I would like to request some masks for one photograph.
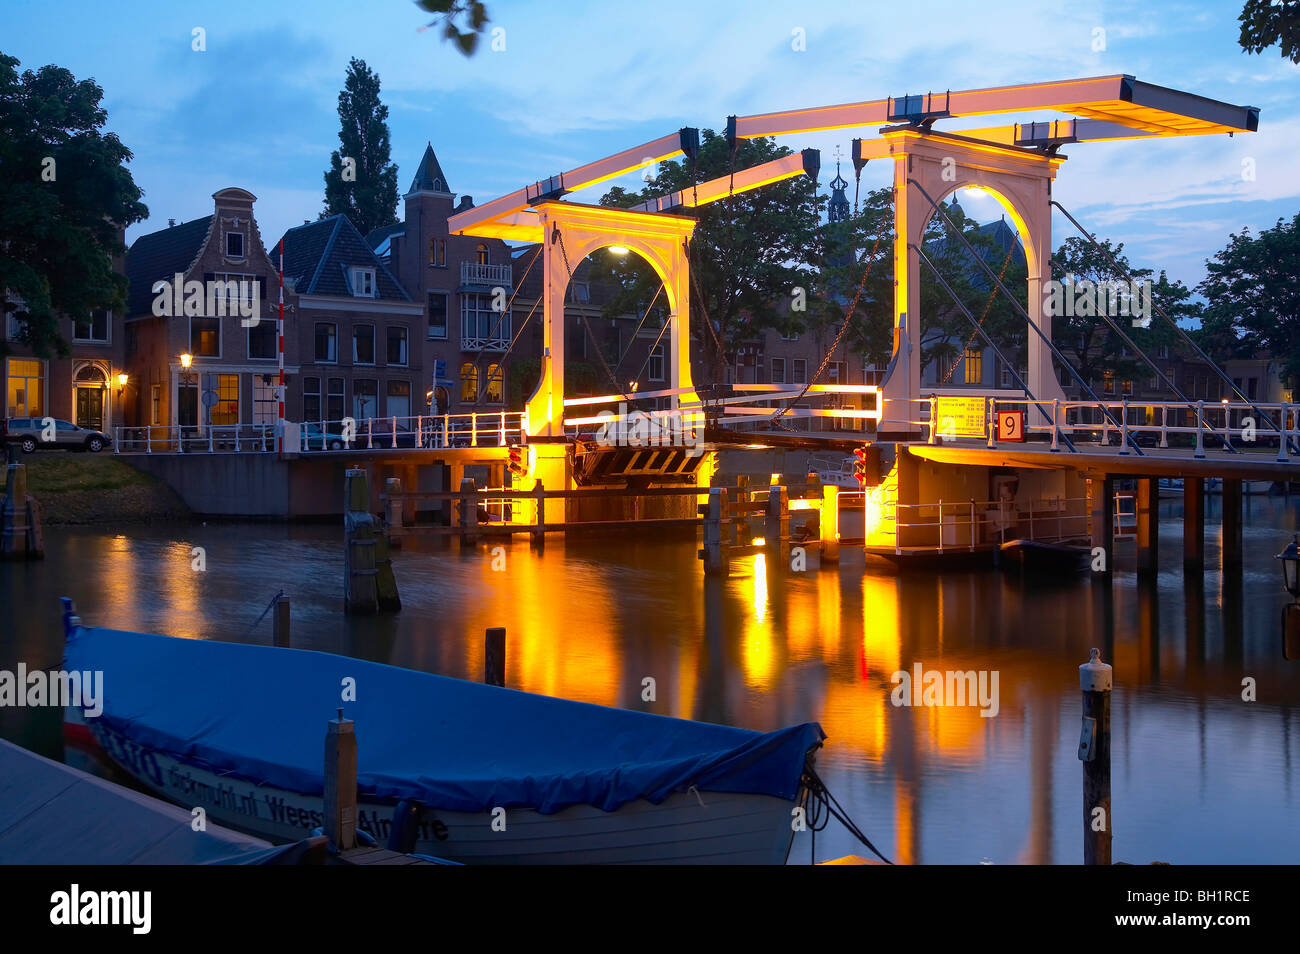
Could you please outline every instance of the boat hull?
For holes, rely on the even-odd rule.
[[[656,804],[644,799],[630,801],[611,813],[588,805],[573,805],[548,815],[529,808],[512,808],[496,818],[492,814],[429,810],[421,821],[414,852],[454,862],[489,864],[785,864],[793,838],[793,810],[798,803],[770,795],[692,791],[673,794]],[[287,791],[216,773],[140,744],[92,719],[89,730],[108,759],[155,794],[188,809],[202,808],[210,821],[279,843],[300,841],[325,822],[322,796]],[[358,827],[372,834],[383,846],[389,834],[394,804],[363,799],[358,804]]]

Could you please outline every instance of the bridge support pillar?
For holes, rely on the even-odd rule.
[[[1108,476],[1092,476],[1087,479],[1087,491],[1091,526],[1090,530],[1091,544],[1094,549],[1102,548],[1102,560],[1098,560],[1094,557],[1091,563],[1094,575],[1109,578],[1112,571],[1115,511],[1114,480]]]
[[[1184,515],[1183,545],[1184,553],[1184,567],[1187,572],[1199,575],[1204,565],[1204,487],[1202,478],[1183,477]]]
[[[1137,569],[1139,576],[1155,576],[1159,570],[1159,511],[1158,478],[1144,477],[1137,480],[1136,504],[1137,508]]]
[[[1224,570],[1241,568],[1242,562],[1242,479],[1223,479],[1222,484],[1222,503],[1223,509],[1221,531],[1221,544],[1222,566]]]

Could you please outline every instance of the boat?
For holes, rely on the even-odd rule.
[[[824,486],[834,486],[859,491],[863,490],[863,485],[855,475],[856,458],[850,456],[842,459],[838,465],[823,458],[812,457],[809,462],[810,469],[817,474],[820,483]]]
[[[107,757],[150,791],[187,808],[203,807],[216,822],[278,843],[298,841],[323,825],[323,747],[327,724],[341,704],[357,735],[358,827],[384,844],[398,806],[418,806],[421,815],[412,852],[455,862],[549,864],[622,863],[783,864],[792,845],[795,812],[816,780],[812,761],[825,736],[817,722],[760,732],[572,701],[450,678],[326,653],[85,627],[65,600],[65,670],[103,672],[102,712],[94,719],[71,707],[68,720],[83,723]]]

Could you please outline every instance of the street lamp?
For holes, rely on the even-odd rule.
[[[117,384],[120,389],[125,389],[129,379],[127,372],[120,372],[117,376]]]
[[[1293,536],[1293,539],[1282,552],[1276,555],[1275,559],[1280,560],[1285,590],[1295,598],[1300,598],[1300,536]]]
[[[189,352],[180,354],[180,363],[182,368],[187,371],[190,369],[193,358]]]

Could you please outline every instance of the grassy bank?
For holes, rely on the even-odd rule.
[[[189,510],[171,488],[111,455],[48,451],[19,457],[27,467],[28,491],[39,503],[45,525],[86,525],[132,523],[174,520],[188,518]]]

